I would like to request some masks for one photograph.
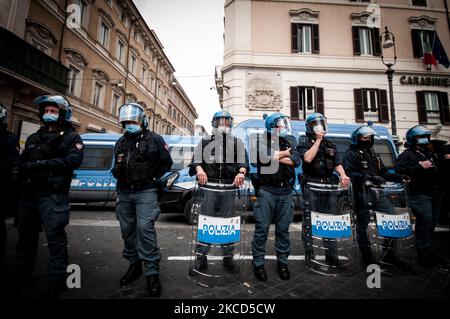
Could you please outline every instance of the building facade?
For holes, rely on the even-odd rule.
[[[226,0],[225,5],[224,59],[222,69],[216,72],[216,85],[222,107],[231,112],[237,123],[252,117],[261,117],[263,113],[279,111],[288,115],[293,119],[304,119],[310,114],[317,111],[325,114],[329,122],[340,123],[365,123],[369,121],[391,127],[390,95],[386,70],[381,58],[382,55],[386,63],[394,63],[394,47],[384,48],[385,38],[383,33],[386,26],[395,37],[396,62],[394,66],[393,98],[398,139],[402,140],[407,129],[420,123],[431,129],[440,128],[439,138],[450,139],[450,118],[448,96],[450,89],[450,69],[445,67],[443,58],[436,64],[424,64],[424,56],[438,46],[439,39],[444,50],[450,55],[450,39],[448,13],[445,0],[394,0],[390,1],[308,0]]]
[[[144,106],[149,117],[150,129],[161,134],[193,134],[197,115],[195,108],[174,75],[174,68],[165,54],[162,45],[154,31],[148,26],[131,0],[33,0],[26,1],[9,0],[0,5],[0,25],[2,33],[21,43],[19,48],[6,45],[1,53],[10,59],[1,65],[0,72],[0,100],[10,111],[10,126],[14,132],[22,135],[39,124],[36,108],[31,103],[34,97],[41,94],[66,94],[73,108],[73,121],[80,133],[89,132],[121,132],[121,128],[118,124],[118,107],[127,102],[137,102]],[[21,70],[20,62],[39,74],[33,78],[27,78],[31,71],[19,73],[7,68],[14,57],[10,50],[31,51],[33,56],[27,57],[27,61],[13,61],[18,65],[17,70]],[[46,76],[50,78],[45,81],[40,78]]]

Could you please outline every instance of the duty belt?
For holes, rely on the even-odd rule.
[[[133,191],[134,192],[140,191],[146,189],[155,188],[156,186],[155,182],[153,181],[142,181],[144,182],[127,183],[121,184],[120,187],[121,190]]]

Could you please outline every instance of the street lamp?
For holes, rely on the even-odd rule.
[[[397,135],[396,121],[395,116],[394,98],[393,95],[393,87],[392,83],[394,71],[393,67],[396,63],[397,60],[395,42],[395,37],[392,32],[389,31],[386,25],[385,31],[381,33],[380,37],[380,41],[382,41],[382,47],[381,58],[382,62],[387,68],[385,73],[387,76],[389,84],[390,108],[391,121],[391,125],[392,135],[395,136]],[[383,54],[383,49],[387,49],[393,47],[394,53],[394,59],[393,63],[385,61]]]

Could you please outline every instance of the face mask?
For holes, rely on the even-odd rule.
[[[141,131],[141,125],[135,124],[128,124],[124,126],[126,127],[125,128],[128,133],[132,134],[137,133]]]
[[[368,148],[372,147],[373,143],[371,140],[367,140],[369,141],[360,141],[359,144],[364,148]]]
[[[57,122],[59,117],[58,115],[50,114],[44,114],[43,117],[43,121],[46,123]]]
[[[319,125],[314,126],[313,130],[314,132],[315,133],[324,132],[324,130],[323,126],[319,124]]]
[[[225,126],[219,126],[217,129],[218,133],[223,134],[228,134],[230,132],[230,128]]]
[[[284,137],[286,136],[288,132],[286,128],[281,128],[279,131],[279,136]]]
[[[429,143],[429,139],[427,138],[418,138],[417,140],[417,144],[422,145],[430,144]]]

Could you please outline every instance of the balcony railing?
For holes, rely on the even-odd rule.
[[[1,27],[0,28],[0,67],[18,75],[26,78],[61,94],[65,94],[68,84],[68,74],[70,70],[63,65],[46,54],[42,52],[11,32]]]

